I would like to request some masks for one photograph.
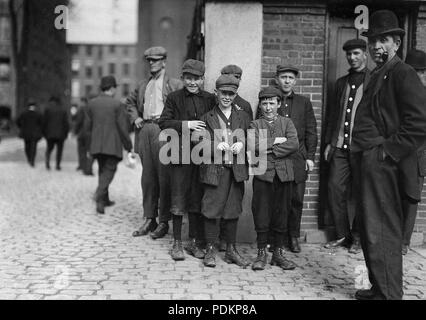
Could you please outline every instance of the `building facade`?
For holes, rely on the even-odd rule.
[[[137,56],[137,49],[135,44],[69,44],[71,53],[72,51],[71,66],[72,77],[71,84],[71,100],[73,104],[79,104],[80,98],[89,97],[99,94],[99,89],[100,81],[103,76],[111,75],[115,76],[119,85],[116,96],[116,98],[121,99],[127,97],[130,92],[136,88],[138,82],[137,77],[136,66],[138,61]]]

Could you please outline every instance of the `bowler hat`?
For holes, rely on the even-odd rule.
[[[185,61],[182,67],[182,74],[187,73],[189,73],[198,76],[203,76],[205,72],[205,67],[203,62],[197,60],[189,59]]]
[[[343,50],[346,51],[354,49],[361,49],[365,51],[367,47],[367,43],[364,40],[360,39],[353,39],[346,41],[343,46]]]
[[[389,34],[394,34],[402,36],[405,34],[405,31],[399,27],[398,19],[396,15],[392,11],[388,10],[378,10],[371,14],[369,21],[369,27],[368,31],[362,32],[362,35],[369,38]]]
[[[287,72],[293,72],[297,77],[299,74],[299,69],[297,67],[289,65],[278,65],[277,68],[276,74],[279,75],[280,73]]]
[[[239,81],[234,76],[230,75],[222,75],[217,79],[216,84],[216,89],[218,89],[226,91],[237,92],[239,85]]]
[[[227,74],[228,75],[239,75],[241,76],[243,72],[241,68],[239,66],[235,65],[227,65],[221,70],[221,74],[223,75]]]
[[[426,52],[420,50],[414,49],[408,52],[406,57],[405,62],[411,66],[416,70],[422,70],[426,69]]]
[[[117,87],[117,83],[115,77],[110,75],[111,76],[106,76],[102,77],[101,82],[101,86],[100,84],[101,90],[106,90],[111,88],[114,87],[114,88]]]
[[[27,104],[28,108],[30,106],[35,106],[37,105],[36,101],[32,98],[29,98]]]
[[[271,86],[264,88],[259,92],[259,100],[266,98],[268,98],[277,97],[281,99],[282,97],[281,91],[275,87]]]
[[[167,58],[167,53],[166,49],[160,46],[156,47],[152,47],[148,49],[144,52],[144,55],[145,59],[155,59],[157,60]]]

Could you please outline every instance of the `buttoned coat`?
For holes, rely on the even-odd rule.
[[[40,140],[43,136],[42,132],[43,126],[43,117],[41,113],[35,110],[26,110],[18,117],[17,121],[17,125],[20,130],[19,136],[25,140]]]
[[[126,100],[126,106],[130,121],[132,125],[138,117],[143,118],[145,97],[145,92],[148,84],[152,77],[151,77],[146,81],[141,81],[138,86],[138,88],[130,94],[130,95]],[[164,103],[166,103],[167,97],[170,93],[178,90],[183,87],[182,81],[177,79],[172,78],[165,74],[164,77],[162,93]],[[135,128],[135,152],[138,153],[143,149],[138,145],[141,143],[139,135],[140,129]]]
[[[199,145],[200,148],[210,148],[211,154],[210,163],[206,164],[204,163],[200,165],[200,178],[201,182],[210,185],[217,186],[224,168],[222,164],[215,164],[215,159],[222,159],[222,151],[217,149],[218,144],[222,142],[221,127],[216,112],[211,110],[200,118],[200,120],[206,123],[206,132],[209,134],[201,137]],[[234,139],[231,144],[238,142],[243,143],[244,147],[239,155],[234,155],[233,158],[232,169],[234,178],[236,182],[240,182],[248,180],[248,164],[245,157],[246,143],[246,134],[250,124],[250,118],[246,111],[237,110],[234,106],[231,115],[231,129]]]
[[[266,167],[266,173],[254,175],[256,179],[272,183],[276,174],[281,182],[294,181],[295,177],[293,160],[291,159],[291,155],[299,151],[299,142],[296,129],[291,119],[284,117],[278,115],[273,133],[272,133],[266,120],[262,118],[252,121],[249,128],[254,131],[254,135],[248,134],[248,146],[251,152],[261,153],[262,147],[266,148],[267,156],[260,154],[260,162],[253,164],[259,168]],[[277,137],[284,137],[288,140],[283,143],[274,145],[274,142]]]
[[[45,111],[43,115],[43,134],[46,139],[52,139],[65,140],[67,137],[70,128],[68,114],[65,108],[59,105],[53,105],[49,106]]]
[[[87,126],[86,130],[90,133],[90,153],[93,155],[101,154],[114,156],[122,160],[123,148],[129,152],[132,148],[132,143],[128,131],[128,124],[126,112],[124,106],[117,100],[109,96],[102,93],[96,98],[89,101],[87,114],[88,116]]]

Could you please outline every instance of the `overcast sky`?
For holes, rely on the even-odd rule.
[[[93,0],[71,0],[74,4],[70,13],[69,28],[67,31],[67,43],[90,43],[94,44],[101,43],[110,44],[108,43],[120,44],[137,43],[137,28],[138,0],[103,0],[99,1]]]

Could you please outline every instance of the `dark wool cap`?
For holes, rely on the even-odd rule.
[[[239,82],[238,79],[231,75],[222,75],[217,79],[216,84],[216,89],[218,89],[226,91],[237,92],[239,86]]]
[[[101,90],[103,90],[108,89],[112,87],[117,87],[117,83],[115,77],[113,76],[106,76],[101,79],[101,86],[100,84]]]
[[[270,87],[263,88],[259,93],[259,100],[266,98],[279,97],[281,100],[282,96],[281,91],[275,87],[269,86]]]
[[[224,75],[224,74],[233,75],[239,75],[241,76],[243,72],[241,68],[239,66],[235,65],[227,65],[221,70],[221,74]]]
[[[294,66],[288,65],[282,66],[284,65],[278,65],[277,68],[276,74],[279,75],[280,73],[287,72],[292,72],[297,76],[298,76],[300,71],[299,70],[298,68]]]
[[[198,76],[203,76],[205,72],[205,67],[203,62],[196,60],[190,59],[185,61],[182,67],[182,74],[187,73],[189,73]]]
[[[152,59],[163,59],[167,57],[167,52],[165,48],[158,46],[160,47],[152,47],[148,49],[144,52],[145,59],[151,58]]]
[[[343,50],[346,51],[354,49],[361,49],[365,51],[367,48],[367,42],[361,39],[352,39],[347,41],[346,41],[343,46]]]

